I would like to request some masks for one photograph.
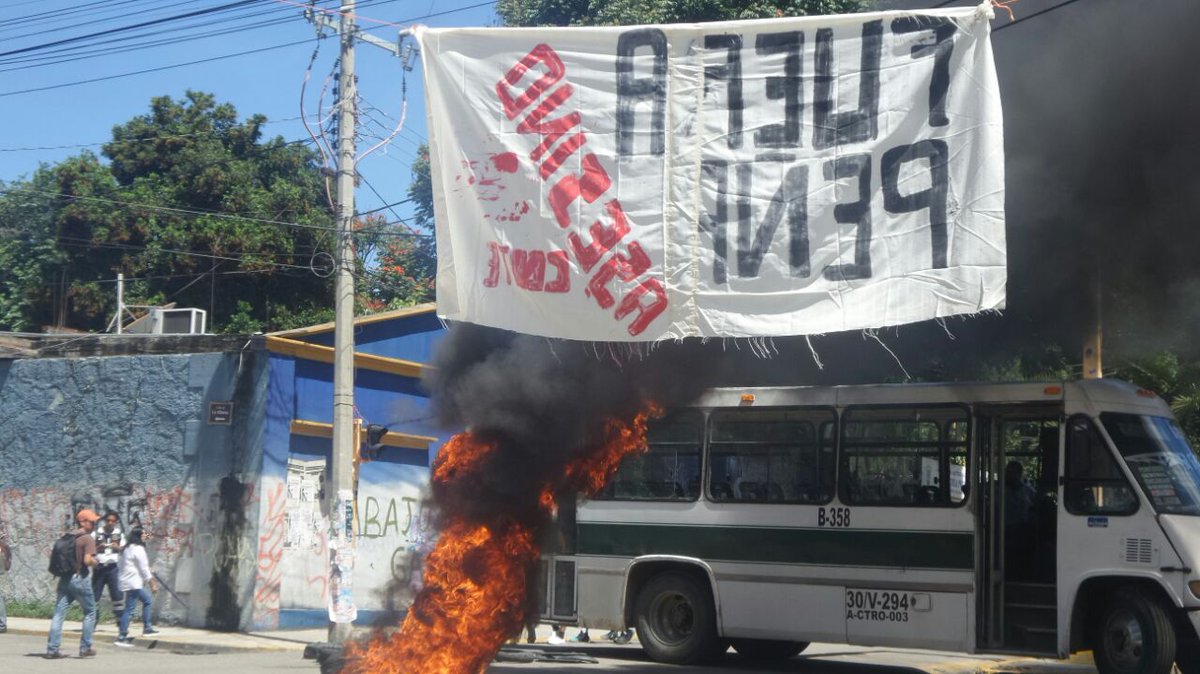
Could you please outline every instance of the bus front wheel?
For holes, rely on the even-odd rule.
[[[645,652],[655,661],[672,664],[692,664],[714,657],[722,651],[722,643],[717,635],[714,603],[708,587],[691,576],[676,572],[665,572],[652,577],[638,594],[635,606],[638,638]]]
[[[1095,624],[1093,642],[1096,666],[1101,674],[1167,674],[1171,671],[1176,647],[1175,635],[1170,616],[1158,601],[1133,588],[1126,587],[1117,590],[1102,609]]]
[[[809,642],[771,640],[753,639],[732,639],[731,642],[734,648],[740,656],[749,660],[762,662],[784,660],[799,654],[809,646]]]

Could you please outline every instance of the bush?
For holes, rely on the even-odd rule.
[[[54,609],[54,603],[49,601],[35,600],[8,600],[6,604],[8,617],[15,617],[49,619],[53,617]],[[83,618],[83,611],[77,603],[73,603],[68,609],[66,617],[68,621],[80,622]],[[102,607],[99,612],[98,622],[114,621],[115,617],[110,607],[107,603],[102,602]]]

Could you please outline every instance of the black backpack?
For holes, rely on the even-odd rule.
[[[78,568],[76,562],[75,544],[79,534],[71,532],[65,534],[55,541],[51,551],[48,571],[53,575],[59,577],[68,577],[78,573]]]

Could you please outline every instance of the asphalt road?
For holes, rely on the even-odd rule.
[[[1087,674],[1096,672],[1090,665],[1006,661],[1001,658],[917,651],[860,648],[834,645],[816,644],[804,655],[773,666],[749,665],[741,661],[732,651],[711,666],[677,667],[656,664],[647,660],[639,647],[604,644],[569,644],[557,647],[529,647],[556,653],[567,651],[580,652],[598,659],[597,663],[581,664],[547,662],[494,664],[490,670],[496,674],[547,674],[553,672],[577,674],[705,674],[721,672],[787,672],[813,674],[973,674],[981,672],[996,674]],[[117,648],[107,638],[96,643],[98,656],[87,661],[76,658],[52,661],[41,658],[45,648],[45,637],[10,634],[0,635],[0,672],[26,673],[94,671],[181,674],[235,674],[255,672],[287,672],[320,673],[316,663],[291,652],[215,653],[181,654],[159,649]],[[64,637],[64,654],[77,651],[77,634],[69,632]]]

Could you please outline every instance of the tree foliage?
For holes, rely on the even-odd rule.
[[[858,11],[866,4],[865,0],[499,0],[496,9],[506,26],[617,25],[678,23],[843,13]]]
[[[132,279],[126,286],[126,304],[159,304],[167,302],[210,310],[210,330],[240,331],[281,329],[325,321],[332,315],[332,213],[316,154],[302,144],[261,136],[265,118],[257,114],[240,121],[233,105],[217,103],[211,94],[189,91],[183,99],[153,98],[149,111],[115,127],[99,158],[88,151],[53,165],[43,165],[31,178],[6,184],[0,197],[0,329],[35,330],[47,325],[102,331],[116,310],[115,278],[119,271]],[[365,287],[363,297],[382,296],[385,304],[401,302],[400,293]],[[360,250],[360,273],[372,262],[368,245]],[[382,225],[371,233],[383,238],[389,231]]]

